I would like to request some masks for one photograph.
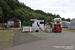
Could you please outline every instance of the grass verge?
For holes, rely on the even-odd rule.
[[[34,35],[34,36],[42,38],[42,39],[54,37],[56,34],[54,33],[50,33],[54,35],[47,35],[43,34],[45,35],[41,34],[31,33],[29,31],[29,34]]]
[[[64,31],[75,32],[75,30],[67,29]]]
[[[7,48],[5,47],[10,47],[13,43],[13,38],[14,34],[13,30],[0,30],[0,49]]]
[[[37,37],[39,37],[45,39],[46,37],[46,36],[34,34],[35,33],[28,33]]]
[[[3,28],[1,27],[0,27],[1,30]]]
[[[8,41],[13,40],[14,33],[13,30],[0,30],[0,41]]]
[[[12,30],[15,29],[22,29],[22,27],[18,27],[20,28],[11,28]]]

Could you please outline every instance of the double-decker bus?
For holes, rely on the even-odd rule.
[[[52,22],[52,32],[62,32],[62,22],[61,18],[54,18]]]

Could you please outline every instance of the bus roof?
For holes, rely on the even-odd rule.
[[[61,21],[61,18],[55,18],[52,20],[60,19]]]

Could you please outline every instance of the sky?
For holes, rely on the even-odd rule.
[[[58,14],[63,18],[63,17],[67,19],[68,18],[72,19],[75,18],[75,0],[18,0],[23,3],[27,6],[28,6],[33,9],[36,10],[41,10],[47,13]]]

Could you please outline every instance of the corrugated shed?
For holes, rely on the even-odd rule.
[[[70,21],[71,22],[70,27],[70,29],[75,29],[75,18]]]
[[[62,27],[64,27],[69,28],[70,26],[70,22],[66,21],[62,21]]]

